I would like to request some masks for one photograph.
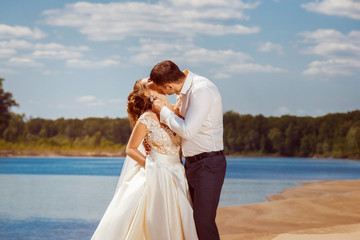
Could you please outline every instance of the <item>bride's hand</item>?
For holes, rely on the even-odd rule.
[[[159,114],[162,108],[163,107],[167,105],[161,100],[157,98],[158,99],[153,100],[152,105],[152,111],[156,113],[157,114]]]
[[[163,94],[154,94],[155,99],[159,99],[165,103],[166,105],[170,104],[170,102],[167,97],[167,95]]]

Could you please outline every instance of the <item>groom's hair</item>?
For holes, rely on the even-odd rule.
[[[167,83],[172,83],[176,82],[185,77],[185,75],[179,68],[176,64],[169,60],[165,60],[167,61],[163,61],[156,64],[151,71],[150,76],[151,81],[155,83],[156,85],[163,86]]]

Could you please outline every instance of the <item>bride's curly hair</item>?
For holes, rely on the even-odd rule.
[[[138,79],[135,83],[133,89],[133,90],[128,96],[127,111],[130,123],[133,127],[135,125],[138,119],[141,115],[142,114],[151,108],[151,103],[149,99],[145,95],[145,93],[146,87],[140,83],[142,79]]]

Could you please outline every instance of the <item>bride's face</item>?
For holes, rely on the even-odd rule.
[[[146,88],[145,95],[146,97],[150,97],[150,95],[156,95],[154,96],[161,94],[163,94],[153,82],[148,78],[145,78],[141,80],[141,84]]]

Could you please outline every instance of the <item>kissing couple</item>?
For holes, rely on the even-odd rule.
[[[157,63],[151,71],[150,78],[140,79],[136,81],[132,91],[128,97],[127,112],[133,130],[127,145],[126,152],[127,156],[124,163],[115,194],[91,239],[96,240],[190,240],[220,240],[215,220],[222,186],[224,181],[226,170],[226,161],[223,151],[223,117],[221,96],[216,86],[206,78],[195,74],[188,70],[181,71],[175,63],[167,60]],[[176,105],[171,105],[166,95],[176,94]],[[181,157],[185,156],[185,168]]]

